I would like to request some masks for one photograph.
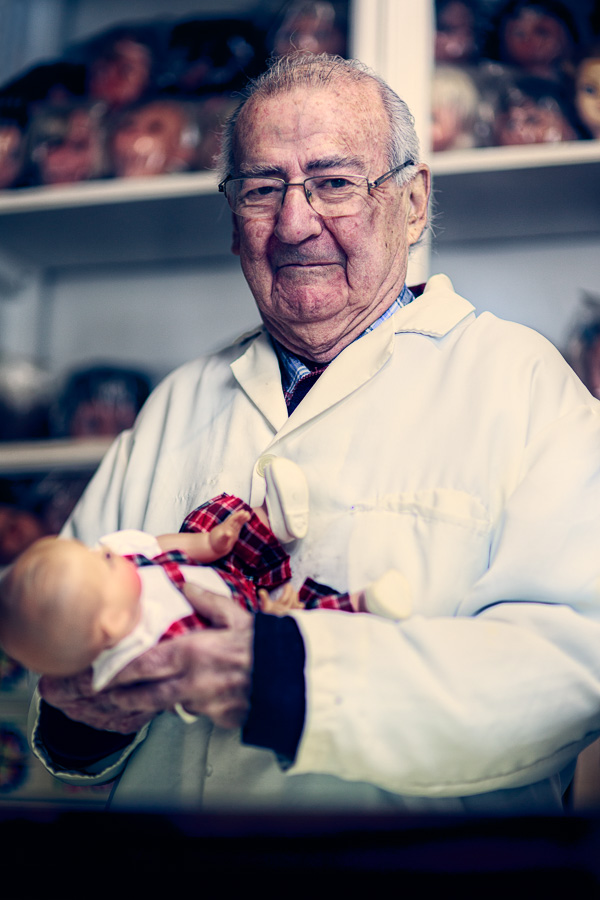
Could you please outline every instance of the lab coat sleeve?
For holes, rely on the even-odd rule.
[[[506,503],[491,544],[489,566],[453,615],[436,617],[415,616],[401,623],[373,616],[314,611],[294,613],[305,643],[307,707],[305,725],[292,773],[333,773],[352,781],[366,781],[400,794],[437,797],[475,794],[533,783],[562,770],[600,731],[600,433],[597,407],[584,402],[534,433],[524,454],[518,484]]]

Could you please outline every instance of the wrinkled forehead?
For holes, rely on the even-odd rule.
[[[369,81],[350,81],[340,79],[328,85],[311,86],[307,85],[296,86],[265,96],[259,92],[252,96],[241,111],[235,128],[233,148],[236,167],[253,158],[271,146],[294,146],[300,153],[302,148],[322,142],[325,147],[343,146],[347,154],[372,158],[387,157],[390,127],[377,84]]]

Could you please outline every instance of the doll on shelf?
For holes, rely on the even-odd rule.
[[[582,136],[594,139],[600,139],[600,42],[588,49],[583,53],[575,71],[574,82],[574,100],[575,106],[582,130]]]
[[[436,5],[435,46],[435,59],[436,63],[465,64],[475,62],[479,54],[477,27],[481,14],[477,0],[437,0]]]
[[[476,126],[480,99],[478,90],[473,79],[467,71],[461,67],[448,65],[437,65],[434,71],[432,97],[432,148],[435,152],[472,147],[476,145]]]
[[[308,490],[302,470],[288,459],[275,458],[265,470],[267,490],[264,506],[253,510],[240,499],[224,494],[188,514],[180,533],[153,537],[141,531],[116,532],[101,539],[94,550],[74,540],[45,537],[28,548],[0,583],[0,644],[9,656],[33,671],[58,676],[75,675],[92,665],[94,689],[101,690],[129,662],[160,640],[207,626],[178,589],[187,582],[238,601],[249,610],[281,614],[293,608],[321,608],[376,613],[392,618],[406,618],[410,611],[402,576],[392,570],[364,591],[340,595],[308,578],[297,593],[288,583],[291,576],[290,559],[282,544],[304,537],[308,527]],[[270,599],[269,591],[284,586],[280,599]]]
[[[546,79],[524,77],[516,80],[506,88],[500,97],[494,125],[495,141],[497,145],[506,146],[561,142],[574,140],[578,137],[572,121],[572,113],[566,97],[558,85]]]
[[[153,88],[154,76],[157,55],[156,46],[156,38],[152,28],[142,26],[138,27],[116,27],[92,39],[86,46],[87,72],[86,92],[90,100],[101,103],[108,109],[122,108],[137,102],[149,95]]]
[[[512,0],[501,7],[486,50],[489,57],[514,67],[529,75],[556,80],[562,80],[573,57],[579,38],[575,21],[568,7],[557,0]]]
[[[112,174],[117,177],[145,177],[187,171],[197,168],[197,156],[200,140],[200,134],[197,118],[197,111],[193,102],[167,98],[158,98],[129,109],[115,117],[109,128],[108,149]]]
[[[23,174],[25,155],[25,140],[24,131],[19,122],[13,119],[0,117],[0,190],[19,186]]]
[[[96,104],[77,103],[60,106],[44,106],[38,109],[33,118],[28,139],[32,184],[53,185],[75,183],[103,177],[105,171],[103,125],[100,108]]]
[[[344,55],[346,47],[345,24],[342,20],[342,8],[327,0],[294,0],[285,9],[272,41],[274,55],[283,56],[298,51]]]

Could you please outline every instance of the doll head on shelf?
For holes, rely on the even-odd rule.
[[[479,93],[471,76],[462,68],[449,65],[437,65],[434,73],[432,99],[432,148],[436,152],[475,146],[475,130],[479,101]]]
[[[102,651],[115,645],[136,627],[141,615],[139,574],[132,562],[103,548],[91,550],[77,541],[45,536],[31,545],[17,560],[0,582],[0,644],[8,656],[35,672],[58,676],[73,675],[87,668]]]
[[[600,295],[584,293],[582,300],[582,308],[578,316],[576,324],[572,329],[568,339],[565,357],[576,373],[595,398],[600,399]]]
[[[494,128],[496,144],[503,146],[562,142],[576,139],[577,135],[572,123],[572,117],[567,100],[559,87],[548,79],[526,78],[516,80],[505,89],[500,98]]]
[[[154,75],[155,53],[153,36],[150,29],[119,27],[101,35],[90,43],[88,53],[90,60],[88,70],[87,93],[92,100],[103,103],[110,109],[119,108],[138,102],[151,90]]]
[[[140,177],[187,171],[195,168],[200,135],[194,104],[174,99],[158,98],[119,114],[111,125],[109,137],[109,155],[113,174],[118,177]]]
[[[324,0],[295,0],[287,5],[273,39],[273,53],[279,56],[284,56],[293,52],[302,51],[319,54],[319,53],[344,54],[346,41],[345,36],[345,23],[341,22],[342,12],[334,3]]]
[[[13,120],[0,118],[0,191],[17,185],[22,175],[25,156],[25,140],[23,130],[19,123]]]
[[[99,106],[81,103],[67,106],[43,107],[38,110],[32,121],[29,137],[29,154],[33,181],[38,184],[49,185],[74,183],[101,177],[104,173],[103,126]]]
[[[492,42],[495,49],[492,53],[492,57],[521,69],[526,73],[540,77],[553,78],[559,77],[571,59],[578,42],[578,31],[573,17],[568,7],[557,0],[511,0],[500,10]]]
[[[586,137],[600,139],[600,43],[588,49],[582,56],[575,71],[574,84],[574,102],[578,117]]]
[[[477,23],[479,12],[476,0],[437,0],[436,5],[435,57],[436,63],[466,63],[471,62],[478,56]]]
[[[192,19],[179,22],[171,29],[165,63],[160,78],[162,92],[167,91],[174,94],[199,96],[220,93],[226,94],[243,89],[250,77],[256,76],[263,70],[266,53],[264,47],[264,32],[260,30],[249,20],[228,18],[224,19]]]

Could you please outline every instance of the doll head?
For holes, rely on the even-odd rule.
[[[168,99],[156,99],[124,113],[114,122],[109,141],[109,152],[114,175],[118,177],[143,177],[185,171],[195,168],[200,133],[191,106],[180,101]]]
[[[273,40],[273,53],[282,57],[294,51],[317,53],[343,54],[345,50],[345,29],[341,21],[340,13],[332,3],[325,0],[299,0],[288,5]]]
[[[475,141],[475,127],[479,103],[479,94],[473,80],[465,70],[456,66],[442,65],[435,68],[433,84],[432,117],[432,147],[435,152],[474,146]]]
[[[81,104],[70,106],[48,107],[40,109],[33,119],[30,136],[30,156],[36,182],[45,185],[74,183],[100,177],[103,173],[104,163],[102,128],[99,107]]]
[[[544,143],[553,143],[574,140],[577,136],[571,121],[567,101],[558,87],[546,79],[522,78],[507,87],[500,101],[495,123],[495,135],[497,144],[504,146]]]
[[[0,644],[8,655],[35,672],[57,676],[73,675],[86,669],[103,650],[113,646],[134,628],[140,617],[140,582],[136,567],[130,561],[105,549],[91,550],[78,541],[47,537],[39,540],[21,555],[0,584]]]
[[[101,102],[111,109],[123,107],[137,102],[148,93],[152,85],[155,52],[150,31],[122,28],[118,28],[102,35],[91,44],[89,52],[92,60],[89,66],[87,92],[92,100]]]
[[[477,55],[478,50],[476,29],[478,10],[474,0],[437,0],[436,7],[435,60],[439,63],[466,63],[472,61]]]
[[[600,44],[587,51],[579,63],[575,72],[574,101],[577,113],[580,121],[589,136],[596,139],[600,139]]]
[[[498,58],[502,61],[520,68],[532,75],[551,78],[559,75],[565,64],[571,60],[578,38],[577,28],[569,9],[557,0],[513,0],[500,10],[496,36]]]
[[[22,174],[24,159],[24,136],[23,131],[18,122],[0,119],[0,189],[5,189],[14,186]]]

